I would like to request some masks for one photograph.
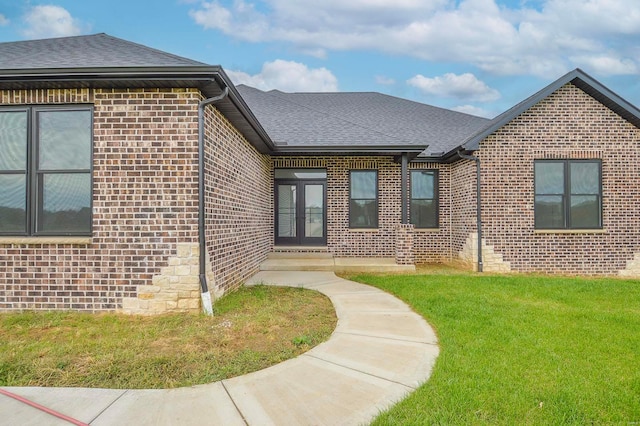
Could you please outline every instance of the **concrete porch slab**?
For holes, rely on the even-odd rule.
[[[332,259],[333,255],[327,252],[325,247],[325,251],[301,252],[279,251],[275,251],[268,253],[267,258],[270,259],[281,259],[285,258],[294,259]]]
[[[400,265],[396,263],[394,258],[374,257],[334,257],[329,253],[324,252],[320,253],[271,252],[267,255],[267,259],[260,264],[260,271],[332,271],[338,273],[396,273],[415,272],[415,265]]]
[[[415,265],[398,265],[393,258],[381,258],[337,257],[334,259],[335,263],[335,267],[334,271],[337,273],[392,273],[415,272]]]
[[[261,263],[260,270],[265,271],[289,271],[293,270],[302,271],[334,271],[334,258],[292,258],[288,257],[286,258],[268,259]]]

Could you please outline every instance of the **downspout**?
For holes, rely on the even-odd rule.
[[[204,159],[205,155],[204,142],[204,110],[206,106],[213,104],[221,100],[227,96],[229,92],[228,87],[225,87],[222,93],[218,96],[206,99],[202,101],[198,104],[198,136],[199,158],[198,162],[199,170],[199,178],[198,182],[199,196],[198,226],[199,236],[199,279],[201,290],[201,300],[204,313],[210,316],[213,315],[212,302],[206,278],[206,252],[205,229],[205,168]]]
[[[475,156],[464,154],[463,155],[462,150],[458,151],[458,156],[462,159],[470,160],[476,162],[476,177],[477,185],[476,183],[477,211],[477,230],[478,234],[477,249],[478,260],[477,258],[478,266],[478,272],[483,272],[482,249],[482,231],[481,208],[481,168],[480,159]]]

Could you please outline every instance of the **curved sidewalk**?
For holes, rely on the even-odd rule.
[[[334,305],[338,319],[337,327],[329,340],[298,357],[260,371],[210,384],[167,390],[121,390],[78,388],[2,388],[9,391],[87,424],[96,425],[132,424],[147,425],[203,424],[246,425],[355,425],[368,423],[380,412],[390,407],[427,380],[439,351],[435,334],[429,325],[400,300],[378,289],[339,278],[332,272],[262,271],[252,278],[248,284],[262,283],[315,289],[328,296]],[[9,397],[0,394],[0,410],[3,422],[10,424],[55,424],[66,425],[70,424]]]

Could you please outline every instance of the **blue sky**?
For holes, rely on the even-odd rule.
[[[640,0],[205,0],[111,0],[107,1],[75,0],[0,0],[0,42],[97,33],[102,32],[211,64],[222,65],[236,84],[245,83],[264,90],[277,89],[285,91],[377,91],[451,109],[492,117],[512,106],[570,70],[580,67],[622,97],[640,106]]]

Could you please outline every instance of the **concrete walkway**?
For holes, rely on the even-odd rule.
[[[263,271],[252,278],[248,284],[259,283],[301,287],[318,290],[331,299],[338,317],[337,328],[328,341],[296,358],[257,372],[211,384],[167,390],[124,390],[73,388],[1,388],[83,423],[94,425],[186,425],[193,424],[232,425],[348,425],[367,424],[381,411],[392,406],[428,379],[439,351],[435,334],[426,322],[398,299],[375,288],[339,278],[331,272]],[[69,421],[60,419],[0,393],[0,424],[41,425],[70,425]]]

